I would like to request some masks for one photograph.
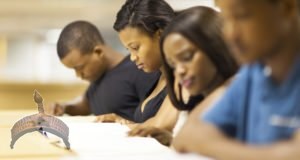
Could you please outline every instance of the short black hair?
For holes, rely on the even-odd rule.
[[[128,26],[133,27],[137,27],[142,30],[149,34],[150,36],[154,35],[155,32],[161,29],[163,30],[171,21],[175,16],[175,12],[169,4],[163,0],[127,0],[117,14],[116,20],[113,27],[116,31],[120,32],[120,31]]]
[[[60,59],[62,59],[73,49],[78,49],[82,54],[86,54],[92,52],[95,46],[99,44],[104,44],[104,41],[99,31],[96,26],[95,27],[92,23],[85,21],[75,21],[71,23],[64,27],[59,37],[57,44],[57,52]]]
[[[226,44],[221,31],[221,26],[222,22],[217,12],[210,8],[202,6],[197,6],[184,10],[177,15],[173,20],[165,29],[160,40],[160,45],[164,68],[167,81],[169,96],[174,106],[180,110],[191,110],[193,106],[184,103],[181,97],[181,86],[179,86],[180,95],[178,100],[174,89],[175,85],[174,69],[167,63],[163,49],[163,45],[164,41],[169,34],[174,33],[179,33],[190,41],[206,55],[212,62],[216,67],[217,71],[225,81],[226,80],[235,74],[238,69],[238,65]]]

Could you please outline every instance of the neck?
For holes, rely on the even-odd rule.
[[[161,67],[159,69],[163,76],[164,75],[166,74],[164,73],[165,71],[163,67],[163,65],[161,65]]]
[[[208,87],[201,93],[205,96],[207,96],[217,88],[223,83],[224,83],[224,81],[223,77],[221,77],[217,72],[216,75],[213,79],[209,84]]]
[[[162,65],[159,70],[160,70],[161,74],[160,78],[165,80],[166,78],[165,77],[166,73],[165,75],[165,69],[164,71],[163,65]]]
[[[277,83],[281,83],[284,81],[295,62],[295,60],[299,54],[299,46],[298,48],[299,36],[300,36],[299,32],[297,32],[298,34],[293,33],[292,35],[288,37],[288,40],[282,41],[284,43],[284,48],[283,48],[277,53],[269,57],[262,61],[264,62],[266,66],[270,67],[271,71],[271,76],[275,81]]]
[[[161,73],[160,80],[165,80],[165,69],[164,71],[163,67],[162,65],[159,69],[159,70]]]
[[[124,55],[118,52],[107,46],[105,46],[105,55],[107,60],[108,66],[108,70],[110,70],[117,66],[125,57]]]

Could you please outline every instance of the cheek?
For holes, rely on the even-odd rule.
[[[208,68],[207,68],[209,64],[209,63],[206,62],[205,58],[199,55],[196,55],[196,56],[193,61],[189,68],[191,70],[198,76],[205,76],[206,72]]]
[[[96,68],[91,65],[87,65],[89,66],[85,67],[84,71],[84,75],[88,77],[92,76],[93,75],[94,75],[95,70],[94,72],[95,69]]]
[[[102,63],[98,61],[92,61],[88,67],[87,67],[86,71],[89,76],[96,76],[102,72],[103,68],[103,63]]]
[[[241,37],[240,38],[242,39],[237,39],[242,41],[242,43],[248,43],[246,44],[252,43],[258,41],[255,39],[259,39],[259,37],[257,33],[260,32],[258,26],[254,25],[250,23],[244,23],[244,24],[240,26]]]
[[[267,20],[261,20],[259,21],[250,23],[247,25],[246,23],[244,27],[244,33],[246,36],[246,40],[253,45],[252,48],[255,49],[257,45],[258,46],[263,46],[271,41],[273,41],[274,37],[276,37],[276,36],[278,32],[275,26],[277,26],[278,25],[271,23],[273,22],[267,22]],[[267,27],[270,26],[270,25],[275,27]]]
[[[157,63],[158,63],[158,62],[160,58],[160,54],[159,50],[158,50],[153,46],[151,47],[143,48],[143,50],[141,50],[140,58],[142,58],[144,62],[150,64],[148,65],[153,65]]]
[[[148,47],[145,47],[141,48],[141,49],[139,53],[138,52],[139,57],[144,59],[145,60],[149,60],[147,59],[152,58],[151,53],[151,49],[148,48]]]
[[[208,59],[204,58],[202,59],[198,59],[198,61],[194,63],[192,67],[194,68],[194,73],[195,71],[196,76],[198,76],[202,83],[208,83],[206,82],[212,80],[214,76],[216,73],[216,69],[215,67]],[[204,85],[206,84],[202,84],[200,85]]]

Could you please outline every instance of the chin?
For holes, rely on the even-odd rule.
[[[90,83],[93,82],[92,80],[88,79],[85,79],[83,80]]]
[[[205,89],[206,88],[201,86],[203,85],[194,85],[192,86],[188,89],[187,90],[190,96],[197,96],[203,94],[203,92]]]
[[[239,64],[248,64],[253,62],[257,59],[254,58],[252,53],[254,52],[249,52],[243,51],[245,52],[237,51],[235,52],[234,53],[234,57]]]
[[[91,83],[97,80],[92,78],[91,78],[88,78],[84,79],[84,80]]]
[[[187,89],[188,92],[190,96],[194,96],[199,95],[199,92],[196,91],[191,89]]]
[[[142,70],[147,73],[150,73],[155,71],[156,70],[146,69],[148,68],[143,68]]]
[[[261,59],[261,58],[257,56],[250,53],[249,52],[247,56],[240,56],[238,59],[238,61],[242,64],[251,64]]]

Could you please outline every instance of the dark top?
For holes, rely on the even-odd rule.
[[[157,113],[167,94],[167,89],[166,87],[156,96],[151,99],[145,104],[143,112],[142,111],[141,112],[142,102],[136,110],[134,116],[134,121],[138,123],[141,123],[147,120],[152,117]],[[155,87],[154,86],[152,90],[154,90]],[[151,90],[150,94],[152,92]]]
[[[123,61],[114,68],[107,72],[101,77],[90,85],[86,93],[86,96],[88,100],[91,111],[94,115],[99,115],[111,113],[115,113],[124,118],[133,121],[134,119],[134,113],[137,107],[144,99],[156,83],[160,76],[160,72],[146,73],[138,69],[135,64],[131,62],[128,55]]]

